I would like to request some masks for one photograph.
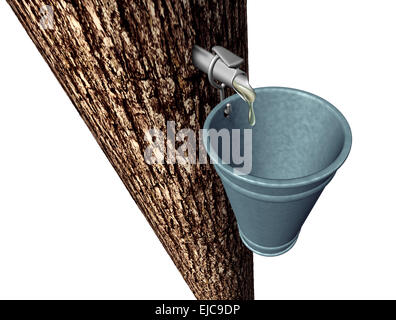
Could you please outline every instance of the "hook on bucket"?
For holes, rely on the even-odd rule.
[[[210,84],[214,87],[220,90],[220,101],[224,100],[225,96],[225,83],[223,83],[219,84],[214,81],[213,72],[214,67],[216,63],[220,58],[218,55],[215,55],[213,59],[211,61],[208,70],[208,79]]]

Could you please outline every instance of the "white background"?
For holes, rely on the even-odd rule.
[[[294,298],[396,298],[396,190],[395,186],[396,146],[396,1],[328,0],[250,1],[248,11],[249,21],[250,76],[253,86],[288,86],[310,91],[328,100],[340,109],[350,123],[354,139],[350,156],[323,194],[305,224],[295,247],[285,255],[274,258],[255,256],[255,287],[257,299]],[[0,1],[0,107],[0,298],[149,299],[193,299],[192,294],[59,84],[5,1]]]

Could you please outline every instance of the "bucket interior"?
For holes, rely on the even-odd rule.
[[[254,106],[256,117],[256,125],[252,128],[248,122],[248,108],[246,103],[236,95],[222,102],[217,108],[212,111],[213,115],[207,119],[206,128],[219,130],[224,129],[241,129],[240,140],[240,154],[244,154],[244,140],[243,129],[252,129],[252,163],[250,175],[267,179],[291,179],[304,177],[319,172],[327,167],[336,160],[343,148],[347,134],[345,126],[349,128],[341,114],[326,101],[303,91],[285,88],[258,88],[256,92],[256,99]],[[224,110],[226,102],[232,103],[232,111],[230,116],[225,117]],[[220,137],[217,154],[221,160],[223,158],[222,141]],[[237,167],[231,156],[231,167]]]

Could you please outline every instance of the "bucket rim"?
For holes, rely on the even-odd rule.
[[[352,143],[352,133],[348,122],[341,112],[332,104],[326,100],[312,93],[298,89],[286,87],[272,86],[267,87],[260,87],[255,89],[256,94],[263,91],[269,92],[270,91],[292,92],[309,98],[318,100],[321,104],[329,109],[336,117],[339,121],[344,133],[344,143],[342,149],[334,160],[329,165],[322,169],[311,174],[301,177],[286,179],[273,179],[254,176],[249,174],[245,175],[236,174],[233,167],[228,164],[219,163],[213,164],[216,168],[232,178],[242,182],[259,186],[275,188],[289,188],[302,186],[322,180],[334,173],[342,166],[348,156],[349,155]],[[206,151],[211,159],[219,157],[216,154],[213,158],[213,151],[208,150],[209,137],[206,132],[209,128],[215,114],[228,103],[230,103],[238,99],[242,99],[236,94],[235,94],[223,100],[213,108],[204,122],[203,143]]]

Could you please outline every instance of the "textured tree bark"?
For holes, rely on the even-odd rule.
[[[70,1],[36,0],[26,1],[8,0],[9,4],[68,95],[110,161],[196,297],[200,299],[253,299],[253,268],[252,255],[241,243],[232,211],[220,181],[211,165],[147,164],[143,158],[148,142],[144,140],[147,129],[157,128],[166,133],[166,121],[175,121],[177,130],[188,127],[198,132],[211,108],[218,103],[218,93],[208,83],[207,78],[191,64],[191,50],[194,43],[208,49],[214,45],[221,45],[247,59],[247,23],[246,0],[232,1],[172,0],[78,0]]]

